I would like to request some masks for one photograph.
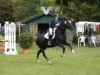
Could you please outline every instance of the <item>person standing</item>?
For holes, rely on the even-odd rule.
[[[91,28],[91,24],[87,24],[89,25],[87,26],[85,32],[87,44],[88,46],[92,46],[92,42],[91,37],[93,35],[94,31],[92,27]]]
[[[92,27],[91,28],[91,24],[88,24],[87,28],[86,26],[85,34],[88,36],[92,36],[94,31]]]

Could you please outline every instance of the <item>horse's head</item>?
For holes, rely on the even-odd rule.
[[[66,21],[65,21],[61,23],[60,26],[61,28],[68,29],[72,31],[73,31],[73,27],[71,23]]]

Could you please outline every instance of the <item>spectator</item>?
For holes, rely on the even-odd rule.
[[[92,46],[92,42],[91,37],[93,35],[94,31],[92,27],[91,28],[91,24],[89,24],[86,28],[85,32],[86,38],[86,42],[88,46]]]
[[[92,36],[94,31],[93,28],[91,26],[91,24],[90,24],[86,27],[85,34],[86,35],[91,37],[91,34]]]

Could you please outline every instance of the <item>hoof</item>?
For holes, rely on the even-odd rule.
[[[74,49],[72,49],[72,53],[75,53]]]
[[[37,62],[38,63],[40,64],[40,61],[38,59]]]
[[[48,61],[48,64],[52,64],[52,62],[50,61]]]
[[[63,57],[63,55],[61,53],[61,57]]]
[[[62,53],[61,56],[62,58],[64,55],[64,53]]]

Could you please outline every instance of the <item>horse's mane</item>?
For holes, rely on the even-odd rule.
[[[57,30],[63,33],[64,35],[66,28],[66,26],[63,22],[61,23],[60,24],[57,28]]]

